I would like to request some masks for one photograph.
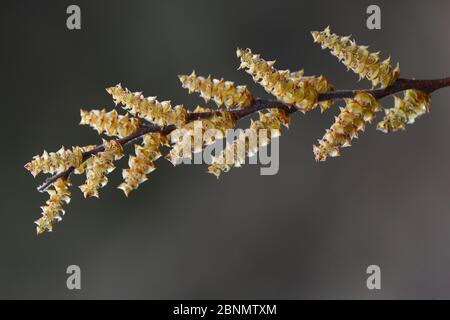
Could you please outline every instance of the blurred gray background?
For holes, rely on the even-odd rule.
[[[80,108],[113,108],[113,103],[103,88],[120,82],[132,89],[194,107],[203,101],[181,89],[176,75],[194,70],[201,75],[210,74],[247,85],[259,96],[267,96],[243,71],[237,71],[236,46],[248,47],[270,59],[277,59],[278,68],[305,69],[307,74],[325,74],[338,89],[370,86],[366,80],[355,85],[357,78],[327,52],[313,44],[309,31],[330,26],[340,35],[353,34],[358,41],[401,63],[403,77],[436,78],[450,75],[449,1],[319,1],[2,1],[1,23],[2,157],[0,260],[0,298],[37,298],[254,299],[355,298],[359,299],[398,298],[450,298],[450,154],[448,132],[450,117],[450,88],[434,93],[432,111],[405,132],[385,135],[371,127],[339,158],[318,164],[314,160],[311,147],[332,123],[337,107],[323,115],[317,110],[308,114],[293,116],[291,129],[282,136],[280,143],[280,172],[274,176],[260,176],[258,166],[252,165],[233,170],[218,180],[205,173],[205,165],[190,165],[175,167],[161,158],[151,178],[127,199],[115,187],[120,181],[120,169],[111,174],[109,186],[101,190],[101,198],[84,200],[78,189],[73,188],[73,197],[62,222],[57,224],[53,232],[36,237],[34,224],[47,197],[34,189],[44,177],[34,178],[22,168],[35,154],[65,146],[99,143],[99,137],[92,129],[78,126]],[[66,27],[66,7],[77,3],[82,9],[82,30],[69,32]],[[376,3],[382,8],[382,31],[371,31],[366,28],[366,7]],[[366,287],[366,267],[372,264],[380,265],[382,273],[382,290],[369,292]],[[82,291],[69,291],[66,287],[66,267],[72,264],[80,265],[82,272]],[[393,101],[386,98],[382,103],[389,107]],[[84,179],[78,176],[74,182],[79,185]]]

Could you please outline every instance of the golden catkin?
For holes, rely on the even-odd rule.
[[[138,188],[138,185],[148,180],[147,175],[148,174],[155,170],[154,160],[158,159],[161,155],[160,148],[161,141],[159,133],[149,133],[143,136],[143,140],[141,145],[135,145],[135,150],[136,156],[129,156],[129,168],[123,170],[122,175],[125,181],[117,187],[122,190],[127,197],[130,193],[130,192]]]
[[[319,94],[320,94],[328,92],[335,90],[332,84],[328,82],[328,80],[323,76],[322,75],[318,77],[312,76],[304,77],[303,74],[303,70],[302,70],[295,72],[291,72],[290,77],[293,79],[305,80],[308,81],[310,85],[314,87]],[[329,109],[333,104],[333,100],[325,100],[325,101],[318,102],[322,112],[323,112]]]
[[[69,189],[70,183],[68,179],[64,178],[59,178],[54,182],[53,187],[55,189],[48,189],[47,192],[50,196],[49,200],[46,201],[46,205],[41,207],[42,211],[42,217],[35,221],[36,226],[36,231],[38,235],[46,231],[52,232],[53,227],[53,223],[62,219],[61,215],[63,215],[65,211],[63,209],[63,203],[70,203],[70,193]]]
[[[200,93],[201,97],[207,102],[212,99],[220,108],[223,104],[228,109],[236,106],[242,108],[249,107],[253,101],[253,97],[250,91],[243,85],[239,86],[235,86],[233,82],[222,79],[212,79],[210,75],[206,78],[196,75],[194,70],[190,75],[180,75],[179,79],[182,84],[183,88],[188,89],[189,93],[196,92]]]
[[[346,99],[346,104],[345,108],[341,108],[341,111],[334,124],[328,129],[323,137],[319,142],[319,145],[313,147],[316,161],[325,161],[328,156],[335,157],[340,155],[339,149],[342,147],[347,147],[351,145],[351,140],[358,137],[358,131],[364,130],[366,122],[371,122],[375,116],[375,113],[381,110],[381,108],[377,101],[372,95],[362,92],[358,92],[353,99]]]
[[[43,154],[34,156],[32,161],[28,163],[24,166],[34,177],[40,173],[47,173],[52,174],[66,170],[71,167],[79,167],[83,161],[83,153],[85,149],[77,146],[70,149],[65,149],[63,145],[57,152],[48,152],[44,150]]]
[[[189,122],[179,129],[173,131],[170,135],[171,142],[173,143],[171,149],[165,158],[171,162],[175,166],[179,164],[183,158],[191,158],[193,153],[201,152],[205,146],[214,143],[218,137],[218,139],[223,138],[226,134],[226,130],[234,128],[236,121],[236,119],[232,113],[222,111],[218,111],[218,114],[206,119],[201,119]],[[211,112],[211,109],[198,106],[194,111],[194,113],[203,112]]]
[[[85,173],[85,170],[87,166],[89,166],[90,162],[91,164],[93,159],[92,157],[89,157],[81,163],[77,168],[76,166],[73,172],[75,174],[81,174]],[[83,151],[86,152],[90,151],[98,146],[94,145],[89,145],[87,146],[82,147]]]
[[[323,49],[330,49],[332,54],[335,56],[348,68],[352,70],[359,75],[360,79],[366,78],[371,81],[374,87],[378,85],[384,88],[394,83],[398,78],[400,74],[400,71],[398,63],[395,69],[392,68],[390,58],[380,61],[379,52],[369,52],[367,46],[358,46],[354,41],[350,39],[350,36],[342,37],[332,33],[328,26],[325,30],[320,32],[316,31],[311,32],[315,42],[316,43],[320,44]]]
[[[237,55],[241,61],[240,69],[245,68],[249,74],[253,77],[254,81],[260,84],[267,92],[272,94],[280,101],[288,105],[295,105],[300,111],[305,112],[317,107],[318,89],[312,84],[310,80],[306,80],[301,77],[296,76],[292,77],[290,70],[278,70],[274,68],[275,61],[266,61],[259,56],[261,55],[253,54],[249,48],[245,50],[238,48]],[[327,79],[322,78],[322,83]]]
[[[245,161],[245,156],[251,156],[257,153],[260,147],[263,147],[270,143],[270,139],[280,136],[282,124],[288,128],[290,120],[290,116],[284,109],[274,108],[265,112],[259,112],[259,120],[252,121],[250,127],[240,134],[236,140],[232,144],[228,144],[218,157],[213,157],[211,165],[208,168],[208,173],[214,174],[218,179],[222,172],[227,172],[233,167],[240,167]],[[261,134],[261,130],[266,130],[265,134]]]
[[[92,160],[87,164],[86,169],[86,180],[85,184],[79,186],[85,197],[98,197],[98,189],[106,185],[108,181],[106,175],[115,169],[113,162],[119,159],[123,156],[123,149],[120,143],[114,140],[110,141],[103,140],[104,151],[92,156],[91,158]]]
[[[120,104],[133,115],[144,119],[148,121],[162,126],[169,125],[175,125],[179,127],[183,125],[186,121],[187,112],[182,105],[172,106],[170,101],[164,101],[160,102],[154,97],[145,97],[139,92],[131,92],[127,89],[122,88],[121,84],[105,89],[113,97],[115,104]]]
[[[377,129],[386,133],[405,129],[406,125],[414,123],[417,118],[426,113],[429,112],[431,100],[430,94],[420,91],[411,89],[405,91],[403,99],[399,98],[398,96],[394,96],[395,100],[395,105],[393,108],[385,109],[385,118],[377,124]]]
[[[125,115],[119,115],[115,109],[107,113],[105,109],[99,110],[92,110],[88,111],[81,109],[80,112],[81,118],[80,125],[88,125],[96,130],[100,134],[104,133],[109,136],[116,136],[122,138],[131,134],[135,132],[140,126],[140,120],[136,118]]]

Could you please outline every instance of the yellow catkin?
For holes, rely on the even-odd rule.
[[[325,77],[321,75],[318,77],[312,76],[304,77],[303,74],[304,74],[303,70],[295,72],[291,72],[290,77],[293,79],[305,80],[309,82],[310,85],[314,87],[319,94],[329,92],[334,90],[333,84],[332,86]],[[328,110],[333,104],[333,100],[329,100],[318,102],[322,112]]]
[[[315,42],[316,43],[320,44],[323,49],[330,49],[332,54],[338,58],[342,63],[357,74],[359,75],[360,79],[366,78],[371,81],[374,87],[378,85],[384,88],[394,83],[398,78],[400,74],[400,71],[398,63],[395,69],[392,68],[390,58],[380,61],[379,52],[369,52],[367,46],[359,46],[349,37],[351,36],[341,37],[332,33],[328,26],[325,30],[320,32],[316,31],[311,32]]]
[[[295,105],[300,111],[305,112],[311,110],[317,106],[318,91],[315,85],[312,84],[311,80],[303,79],[303,72],[301,77],[297,75],[293,77],[289,70],[278,70],[274,68],[275,61],[266,61],[259,56],[261,55],[253,54],[249,48],[245,50],[238,48],[237,55],[241,61],[240,69],[243,68],[253,77],[254,81],[260,84],[267,92],[272,94],[280,101],[290,106]],[[321,83],[327,80],[322,77]]]
[[[250,91],[243,85],[239,86],[235,86],[233,82],[222,79],[212,79],[210,75],[206,78],[196,75],[194,70],[190,75],[180,75],[179,78],[183,88],[188,89],[189,93],[196,92],[200,93],[201,97],[207,102],[212,99],[220,108],[223,104],[228,109],[235,107],[245,108],[250,106],[253,101],[253,97]]]
[[[248,129],[241,133],[233,143],[226,146],[225,150],[222,151],[218,157],[213,157],[212,163],[208,168],[208,172],[219,178],[222,172],[227,172],[233,167],[240,167],[245,161],[245,156],[251,156],[257,153],[260,147],[263,147],[270,143],[270,139],[277,137],[281,134],[281,129],[282,125],[289,127],[290,117],[286,111],[277,108],[273,108],[264,113],[259,111],[259,120],[253,121]],[[261,134],[261,130],[266,130],[265,134]]]
[[[351,145],[351,140],[358,137],[358,131],[364,130],[366,122],[371,122],[375,116],[375,113],[381,110],[381,108],[377,101],[372,95],[362,92],[358,92],[353,99],[347,99],[345,108],[341,108],[341,111],[334,124],[328,129],[323,137],[319,142],[319,144],[313,147],[316,161],[325,161],[328,156],[335,157],[340,155],[339,149],[342,147],[347,147]]]
[[[113,162],[119,159],[123,156],[123,149],[121,145],[117,142],[113,140],[109,141],[104,140],[103,143],[105,150],[91,157],[92,160],[87,164],[86,169],[86,176],[87,178],[85,184],[79,186],[85,197],[99,197],[98,189],[106,185],[108,181],[106,175],[115,169]]]
[[[52,232],[53,227],[53,223],[62,219],[61,215],[63,215],[65,211],[63,209],[63,203],[70,203],[70,193],[69,189],[70,183],[68,179],[64,178],[60,178],[55,181],[53,185],[53,189],[48,189],[46,190],[50,197],[46,202],[46,205],[41,207],[42,211],[42,217],[35,221],[36,226],[36,231],[38,235],[46,231]]]
[[[83,153],[86,149],[77,146],[70,149],[65,149],[63,145],[57,152],[50,152],[44,151],[42,155],[38,155],[34,156],[32,161],[28,163],[24,166],[34,177],[40,173],[47,173],[52,174],[66,170],[71,167],[79,167],[83,161]]]
[[[122,175],[125,181],[117,187],[122,190],[127,197],[130,193],[130,192],[138,188],[138,185],[148,180],[147,175],[156,169],[153,161],[154,161],[161,156],[160,147],[161,141],[159,133],[150,133],[143,136],[143,141],[141,145],[135,145],[135,150],[136,156],[129,156],[129,168],[123,170]]]
[[[133,115],[144,119],[150,122],[163,126],[172,124],[181,127],[186,121],[186,117],[187,113],[185,109],[182,105],[172,106],[170,101],[164,101],[160,102],[154,97],[145,97],[139,92],[132,92],[118,84],[118,85],[105,89],[113,97],[115,104],[120,104]]]
[[[218,114],[206,119],[195,120],[186,124],[181,128],[174,131],[170,134],[170,138],[173,145],[166,157],[174,166],[178,165],[183,158],[191,158],[193,153],[201,152],[205,146],[214,143],[216,140],[224,137],[228,129],[234,128],[236,121],[236,119],[232,113],[223,111],[219,111],[219,114]],[[198,106],[194,111],[195,113],[200,112],[210,112],[213,110]]]
[[[89,166],[93,159],[92,157],[89,157],[81,163],[77,168],[76,166],[73,172],[75,174],[81,174],[85,173],[85,170],[87,166]],[[82,148],[84,152],[90,151],[98,146],[94,145],[89,145],[82,147]]]
[[[125,115],[119,115],[115,109],[107,113],[105,109],[99,110],[92,110],[88,111],[81,109],[80,112],[81,118],[80,125],[88,125],[96,130],[100,134],[104,133],[109,136],[116,136],[122,138],[131,134],[135,132],[140,127],[140,123],[139,119]]]
[[[385,116],[383,120],[377,124],[377,129],[386,133],[405,129],[407,124],[411,124],[415,122],[416,119],[429,111],[430,107],[431,99],[430,95],[424,92],[410,89],[405,91],[403,99],[395,96],[395,105],[393,108],[385,109]]]

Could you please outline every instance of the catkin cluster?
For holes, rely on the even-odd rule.
[[[129,117],[129,115],[119,115],[115,109],[107,113],[105,109],[99,110],[94,110],[88,111],[81,109],[80,112],[81,118],[80,125],[88,125],[96,130],[100,134],[105,134],[109,136],[116,136],[122,138],[132,134],[140,127],[141,123],[139,119],[133,117]]]
[[[366,78],[371,81],[373,86],[379,85],[384,88],[394,83],[399,76],[400,72],[398,63],[395,69],[393,69],[390,62],[390,57],[380,62],[379,52],[369,52],[368,47],[357,45],[349,36],[341,37],[332,33],[328,26],[323,32],[313,31],[312,34],[315,42],[321,45],[323,49],[330,49],[332,54],[338,58],[342,63],[357,74],[359,75],[360,79]]]
[[[296,79],[300,80],[307,81],[310,86],[314,87],[318,94],[326,93],[334,90],[333,85],[327,81],[325,77],[321,75],[319,77],[313,76],[304,77],[304,70],[299,70],[301,71],[292,72],[290,75],[291,78],[295,80]],[[323,112],[330,108],[333,104],[333,100],[329,100],[325,100],[318,103],[322,112]]]
[[[47,199],[46,205],[41,207],[42,211],[42,217],[35,221],[37,234],[40,234],[46,231],[52,231],[53,223],[62,219],[60,216],[64,214],[63,203],[70,203],[70,197],[71,195],[69,189],[70,183],[67,178],[58,178],[53,185],[53,189],[48,189],[47,192],[50,197],[48,201]]]
[[[280,101],[290,106],[293,105],[303,112],[309,111],[317,106],[318,93],[329,91],[332,87],[323,76],[320,80],[312,81],[312,78],[303,79],[303,70],[293,74],[288,70],[278,70],[274,68],[275,61],[266,61],[257,54],[253,54],[249,48],[245,50],[238,48],[237,55],[241,61],[240,69],[246,69],[248,74],[252,75],[254,81],[260,84],[267,92],[272,94]]]
[[[130,193],[130,192],[138,188],[138,185],[148,180],[147,175],[156,169],[154,162],[156,160],[161,156],[160,147],[161,143],[167,145],[167,143],[164,136],[161,140],[161,133],[148,133],[142,137],[144,138],[141,145],[135,144],[135,152],[136,156],[130,156],[128,164],[129,168],[123,170],[122,175],[125,181],[117,187],[123,191],[127,197]]]
[[[372,95],[362,92],[358,92],[353,99],[347,99],[345,108],[341,108],[341,111],[334,124],[326,132],[322,139],[320,140],[318,145],[312,146],[316,161],[325,161],[328,156],[335,157],[340,155],[340,148],[351,146],[351,140],[358,137],[358,132],[364,130],[366,122],[371,123],[375,116],[375,113],[381,110],[381,108],[377,101]]]
[[[155,161],[161,157],[163,151],[168,149],[165,158],[175,165],[226,136],[227,130],[235,128],[237,120],[258,112],[259,118],[255,120],[218,154],[214,155],[208,172],[218,177],[233,167],[240,167],[248,156],[254,155],[274,138],[280,135],[283,126],[289,127],[291,114],[297,111],[304,113],[320,106],[321,112],[329,109],[336,99],[344,98],[345,104],[331,126],[313,149],[316,161],[323,161],[330,157],[339,156],[341,148],[350,146],[352,142],[382,108],[376,99],[405,89],[405,79],[398,80],[400,71],[398,65],[393,69],[389,58],[381,61],[378,52],[370,52],[367,47],[358,45],[348,37],[339,37],[328,29],[311,32],[315,42],[327,49],[361,78],[366,78],[382,89],[374,90],[333,92],[334,88],[324,76],[305,76],[303,71],[278,70],[274,67],[275,61],[268,61],[248,49],[236,49],[237,56],[240,60],[240,69],[244,69],[269,93],[275,97],[276,101],[255,98],[246,86],[224,80],[198,76],[194,73],[179,76],[182,87],[198,94],[207,102],[213,101],[218,108],[198,107],[191,112],[182,105],[172,106],[170,101],[159,101],[154,97],[146,97],[140,92],[132,92],[119,84],[106,89],[115,103],[124,109],[123,115],[114,110],[80,110],[81,124],[89,126],[110,139],[97,146],[77,146],[67,149],[63,147],[55,152],[43,151],[24,166],[34,177],[41,173],[54,175],[38,189],[47,191],[50,197],[42,208],[42,216],[36,221],[38,234],[53,230],[53,224],[60,220],[64,213],[63,205],[69,202],[71,194],[69,190],[71,173],[86,175],[85,183],[78,187],[85,197],[99,197],[99,190],[108,183],[107,175],[115,169],[116,161],[125,155],[125,145],[133,143],[135,154],[128,157],[128,168],[122,170],[123,181],[118,187],[127,196],[149,178],[148,174],[155,170]],[[430,90],[418,90],[417,84],[404,92],[404,98],[395,97],[395,106],[385,110],[385,117],[376,125],[380,131],[389,132],[403,129],[430,109]]]
[[[172,106],[170,101],[164,101],[160,102],[154,97],[145,97],[139,92],[132,92],[118,84],[118,85],[106,89],[108,93],[112,96],[116,105],[120,104],[131,114],[139,117],[151,122],[162,126],[171,125],[182,126],[186,121],[187,112],[182,105]]]
[[[393,131],[404,130],[407,124],[413,124],[417,118],[426,113],[429,112],[431,100],[430,95],[421,91],[409,89],[411,90],[405,90],[403,100],[397,96],[394,96],[395,101],[395,105],[393,108],[385,109],[385,116],[383,120],[377,124],[377,128],[386,133]]]
[[[66,149],[62,147],[56,152],[48,152],[44,150],[43,154],[34,156],[32,161],[26,164],[25,163],[25,168],[35,177],[40,173],[48,174],[52,174],[66,170],[71,167],[79,167],[83,161],[83,152],[89,148],[75,147],[71,149]]]
[[[188,89],[190,93],[197,92],[207,103],[212,98],[219,108],[223,105],[228,109],[238,106],[238,107],[245,108],[250,106],[253,100],[253,96],[247,88],[246,86],[235,86],[233,82],[222,79],[212,79],[210,75],[206,78],[196,75],[194,70],[190,75],[180,75],[179,78],[182,84],[183,88]]]
[[[258,152],[259,148],[263,147],[270,143],[270,140],[281,135],[281,129],[283,125],[289,128],[290,116],[284,109],[277,109],[270,109],[266,112],[259,112],[259,119],[251,122],[250,128],[247,129],[240,133],[237,139],[223,150],[219,156],[212,159],[212,163],[208,168],[208,172],[219,178],[222,172],[227,172],[233,167],[239,167],[245,163],[245,158],[248,156],[252,156]]]
[[[183,158],[192,158],[193,153],[201,152],[205,146],[212,144],[226,135],[226,131],[235,127],[236,119],[233,114],[219,110],[216,114],[209,118],[192,121],[175,130],[170,134],[170,138],[173,145],[166,157],[174,166],[180,164]],[[194,111],[195,113],[204,112],[211,112],[211,109],[198,106]]]
[[[120,143],[113,140],[111,141],[103,140],[104,149],[105,150],[93,156],[86,164],[86,180],[85,184],[78,186],[83,193],[84,197],[99,197],[98,190],[106,185],[108,181],[107,175],[115,169],[114,161],[123,157],[123,149]]]

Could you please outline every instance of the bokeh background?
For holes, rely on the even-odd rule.
[[[34,189],[44,177],[34,179],[22,167],[35,154],[65,146],[98,143],[100,138],[90,128],[78,126],[80,108],[113,108],[113,103],[103,88],[120,82],[132,89],[194,107],[203,101],[181,89],[176,75],[194,70],[201,75],[210,74],[247,85],[259,96],[267,96],[243,71],[237,71],[236,46],[248,47],[270,59],[276,59],[279,68],[305,69],[307,74],[325,74],[339,89],[370,86],[365,80],[355,85],[357,78],[327,52],[313,44],[309,31],[330,26],[338,34],[353,34],[357,40],[401,63],[403,77],[436,78],[450,75],[450,3],[446,1],[28,1],[3,1],[0,21],[2,114],[1,118],[2,152],[0,259],[0,298],[22,298],[253,299],[307,299],[450,298],[450,153],[448,133],[450,118],[450,88],[434,93],[432,111],[405,132],[387,135],[370,128],[339,158],[318,164],[313,159],[312,146],[330,124],[338,111],[337,107],[322,116],[319,111],[293,116],[291,129],[280,140],[280,170],[276,176],[260,176],[258,166],[252,165],[233,170],[218,180],[205,173],[205,165],[188,165],[175,167],[161,158],[151,178],[127,199],[115,187],[120,181],[120,169],[110,175],[110,184],[101,191],[101,198],[84,200],[77,189],[62,222],[56,225],[54,232],[36,237],[34,224],[47,197]],[[80,5],[82,13],[82,30],[69,32],[66,27],[66,7],[71,4]],[[72,264],[80,265],[82,272],[82,290],[69,292],[66,287],[66,267]],[[366,28],[366,7],[377,3],[382,9],[382,29],[374,32]],[[380,265],[382,273],[382,290],[369,291],[366,287],[366,267],[372,264]],[[389,107],[393,100],[385,99],[382,104]]]

